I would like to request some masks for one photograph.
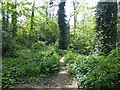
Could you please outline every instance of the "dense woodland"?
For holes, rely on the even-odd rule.
[[[1,5],[1,15],[0,22],[1,20],[2,46],[2,64],[0,67],[2,70],[2,88],[6,89],[13,88],[15,84],[24,83],[32,83],[37,84],[39,80],[43,80],[48,78],[59,71],[60,62],[59,64],[60,57],[64,57],[65,65],[68,70],[68,74],[75,78],[77,83],[77,87],[80,88],[94,89],[94,88],[102,90],[110,88],[116,89],[120,88],[120,19],[119,6],[119,2],[98,2],[96,6],[90,6],[82,0],[79,3],[79,0],[72,0],[73,8],[73,12],[70,18],[74,18],[74,25],[70,25],[70,20],[72,19],[66,20],[67,16],[65,6],[67,2],[64,0],[59,1],[58,5],[54,5],[54,0],[48,0],[50,1],[45,0],[43,5],[36,6],[36,4],[39,0],[38,1],[34,0],[32,3],[26,0],[3,0],[0,1]],[[49,9],[55,6],[58,7],[57,13],[56,15]],[[83,17],[78,17],[79,13],[81,13]]]

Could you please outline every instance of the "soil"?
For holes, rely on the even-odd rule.
[[[19,85],[18,84],[16,88],[22,88],[20,87],[25,88],[77,88],[77,86],[76,82],[72,76],[68,75],[67,68],[65,66],[64,61],[64,57],[61,57],[60,60],[60,70],[56,75],[52,76],[46,80],[43,80],[37,85],[23,84]]]

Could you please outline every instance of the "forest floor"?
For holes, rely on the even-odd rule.
[[[76,88],[77,90],[77,83],[76,82],[72,76],[68,75],[67,68],[65,66],[64,61],[64,57],[61,57],[60,60],[60,69],[58,73],[45,80],[41,80],[39,84],[35,85],[25,84],[21,84],[20,86],[20,84],[14,87],[19,88]]]

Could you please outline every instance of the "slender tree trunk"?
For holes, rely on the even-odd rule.
[[[6,20],[5,13],[4,4],[6,3],[3,2],[1,3],[2,7],[2,31],[6,31]]]
[[[118,49],[119,53],[118,51],[118,56],[120,56],[120,2],[119,0],[118,9],[119,7],[118,16],[118,23],[119,21],[118,26]]]
[[[7,1],[7,13],[6,24],[6,28],[8,32],[9,30],[9,3]]]
[[[34,27],[34,13],[35,9],[34,11],[35,7],[35,0],[32,7],[31,20],[31,26],[30,31],[32,31]]]
[[[45,11],[45,15],[46,13],[45,17],[46,16],[44,25],[45,25],[44,29],[45,27],[45,30],[48,23],[48,15],[49,17],[48,10],[48,3],[46,1],[45,6],[46,4]]]
[[[6,33],[6,25],[5,25],[6,18],[5,18],[5,9],[4,9],[4,5],[5,3],[3,2],[1,4],[2,5],[2,10],[1,11],[2,11],[2,26],[1,29],[2,29],[2,31],[0,30],[1,33],[0,34],[2,35],[0,36],[2,40],[1,41],[2,42],[2,45],[1,45],[2,47],[1,47],[1,51],[5,51],[4,43],[3,43],[3,34],[5,36],[5,33]],[[2,52],[2,54],[1,55],[3,55],[4,54],[4,52]],[[2,36],[2,37],[1,36]]]
[[[52,0],[49,0],[49,17],[52,18],[53,18],[52,14],[53,2]]]
[[[11,29],[13,37],[15,37],[17,33],[17,12],[16,8],[17,8],[16,2],[17,1],[13,2],[12,7],[13,12],[12,15],[12,22],[11,20],[12,27],[11,25],[12,28]]]
[[[1,3],[2,7],[2,29],[1,27],[2,31],[1,34],[2,32],[2,52],[3,50],[2,54],[3,56],[10,52],[11,50],[10,51],[11,46],[9,46],[11,42],[12,39],[10,39],[12,35],[11,34],[9,31],[9,3],[7,2],[3,2]]]
[[[98,53],[100,53],[106,55],[110,53],[110,51],[116,48],[117,34],[117,2],[98,2],[97,8],[97,12],[96,21],[97,25],[96,29],[97,27],[96,34],[97,32],[96,36],[97,42],[96,41],[96,46]]]
[[[74,12],[74,37],[75,35],[75,31],[76,27],[77,19],[76,6],[76,0],[73,0],[73,4]]]

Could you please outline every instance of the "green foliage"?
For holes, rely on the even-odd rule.
[[[4,52],[2,54],[5,55],[7,53],[8,53],[7,50],[9,50],[10,47],[9,45],[11,40],[10,37],[8,38],[8,34],[7,35],[5,35],[7,32],[2,32],[2,51]],[[8,39],[7,38],[8,38]],[[9,39],[10,39],[10,40]],[[4,41],[4,42],[3,42]]]
[[[105,57],[106,56],[95,56],[93,55],[89,56],[81,55],[70,52],[65,56],[65,58],[66,64],[68,68],[68,72],[74,76],[76,77],[78,87],[81,88],[90,88],[88,89],[93,88],[101,89],[114,88],[118,88],[120,84],[120,71],[119,67],[120,65],[116,52],[116,50],[114,50],[110,55]]]
[[[14,37],[13,39],[12,34],[5,31],[2,31],[2,56],[7,57],[14,57],[14,52],[15,48],[13,44],[14,42]]]
[[[66,50],[58,49],[56,51],[60,56],[64,56],[66,54],[68,54],[66,53],[70,50]]]
[[[101,52],[106,54],[106,55],[110,53],[110,51],[116,48],[117,32],[117,13],[118,9],[117,2],[98,2],[97,6],[96,15],[96,44],[95,42],[97,50],[98,51],[100,52],[97,54],[101,53]]]
[[[11,10],[13,2],[5,2],[4,7],[2,10],[5,8],[5,15],[3,15],[6,21],[4,22],[3,23],[4,27],[6,25],[9,27],[9,30],[4,28],[2,30],[2,35],[3,57],[3,74],[2,72],[3,79],[2,77],[3,88],[11,88],[16,83],[24,82],[27,83],[27,82],[31,83],[32,82],[28,79],[31,78],[41,79],[47,77],[58,71],[59,61],[59,57],[57,53],[56,52],[56,45],[52,44],[51,46],[47,46],[46,43],[47,42],[52,43],[54,42],[54,44],[57,40],[59,36],[59,32],[58,27],[56,22],[51,20],[52,19],[46,19],[45,15],[41,14],[37,16],[36,13],[34,17],[34,26],[32,30],[30,30],[31,24],[31,17],[30,15],[32,11],[31,8],[27,7],[31,5],[31,3],[26,2],[16,2],[17,8],[15,8]],[[13,16],[19,17],[16,22],[18,22],[14,24],[17,24],[17,30],[13,37],[12,31],[14,30],[11,28],[15,26],[10,19],[9,21],[9,16],[11,16],[12,15],[11,19],[17,19]],[[35,6],[35,13],[38,9]],[[6,24],[7,18],[8,20],[8,25]],[[21,19],[22,16],[24,20]],[[39,41],[39,40],[43,40],[43,41]],[[47,41],[46,42],[42,42],[45,41]]]
[[[23,79],[30,77],[43,78],[47,77],[52,74],[56,72],[59,68],[58,69],[59,63],[59,57],[55,50],[56,50],[54,46],[47,46],[44,44],[45,43],[40,41],[35,43],[34,43],[29,46],[29,48],[21,44],[22,45],[18,44],[18,46],[16,43],[15,47],[17,48],[16,53],[16,57],[18,58],[3,58],[3,79],[2,77],[3,88],[10,88],[14,86],[12,85],[18,82],[18,84],[21,80],[23,82],[27,82],[31,83],[30,82],[28,78],[26,81]]]
[[[93,52],[94,46],[94,42],[95,34],[94,36],[95,32],[95,24],[96,26],[94,19],[94,15],[90,15],[86,17],[87,18],[81,21],[82,22],[77,23],[77,26],[75,30],[76,31],[75,36],[72,36],[72,31],[71,34],[70,43],[68,47],[69,49],[80,53],[83,54],[91,54],[89,53]]]
[[[71,29],[71,38],[70,36],[69,25],[66,24],[65,15],[65,2],[61,2],[59,5],[58,16],[58,24],[57,24],[55,19],[49,17],[48,6],[45,5],[40,7],[39,8],[35,6],[33,11],[31,7],[32,3],[26,1],[13,3],[12,1],[4,0],[3,0],[2,7],[2,43],[3,64],[0,68],[0,69],[3,68],[2,76],[2,84],[5,89],[14,87],[14,84],[25,83],[35,83],[39,82],[40,79],[44,79],[48,77],[59,70],[59,55],[62,56],[66,55],[65,56],[65,61],[68,68],[68,73],[76,77],[77,82],[79,89],[80,87],[85,88],[96,88],[101,89],[114,88],[118,86],[120,86],[120,72],[119,68],[120,64],[118,60],[120,59],[120,56],[119,58],[117,57],[118,51],[116,50],[111,51],[111,53],[107,56],[94,56],[96,55],[84,56],[90,54],[94,52],[95,24],[96,26],[94,19],[95,18],[93,14],[94,8],[88,8],[86,4],[86,6],[82,5],[81,8],[76,10],[76,13],[82,12],[82,13],[85,17],[81,22],[77,22],[76,28],[75,30],[75,34],[74,36]],[[32,16],[35,18],[31,18],[31,16],[32,10],[35,14]],[[59,46],[61,49],[58,49],[58,44],[57,40],[59,40]],[[105,19],[103,23],[106,27]],[[84,54],[86,55],[80,55],[77,53]],[[112,30],[113,29],[110,25],[110,29]],[[68,50],[61,50],[65,49],[68,48]],[[112,23],[113,25],[116,23]],[[88,14],[89,12],[89,15],[85,15]],[[88,12],[84,12],[87,11],[88,10]],[[109,11],[111,10],[106,10]]]
[[[43,22],[41,23],[40,24],[40,29],[38,30],[38,34],[39,36],[38,35],[39,39],[40,39],[50,43],[54,43],[58,40],[59,36],[59,31],[57,23],[53,21],[49,21],[51,20],[49,18],[48,21],[44,21],[44,24]]]

